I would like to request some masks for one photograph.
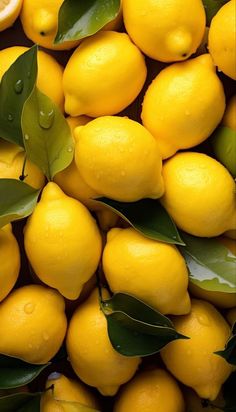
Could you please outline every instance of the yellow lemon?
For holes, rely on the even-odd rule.
[[[45,391],[41,397],[40,412],[69,412],[71,406],[77,406],[77,408],[80,406],[95,408],[99,405],[98,404],[94,396],[85,385],[78,381],[72,380],[61,374],[54,372],[49,375],[46,384]],[[74,409],[76,412],[80,409]]]
[[[189,148],[197,145],[209,137],[221,120],[225,109],[225,99],[223,87],[215,72],[215,68],[212,60],[209,54],[205,54],[188,61],[174,64],[167,67],[160,72],[149,87],[144,98],[141,118],[144,125],[156,138],[163,158],[167,158],[171,156],[179,150]]]
[[[60,347],[65,336],[67,325],[66,317],[64,312],[65,306],[63,297],[57,291],[38,285],[27,285],[11,292],[4,301],[0,303],[0,353],[22,359],[30,363],[43,364],[47,362],[56,354]]]
[[[20,268],[20,253],[18,244],[16,239],[12,232],[11,224],[8,224],[0,229],[0,263],[1,261],[0,270],[0,302],[7,296],[14,286],[17,280],[19,274]]]
[[[195,52],[200,44],[204,34],[206,17],[203,5],[201,0],[140,0],[123,0],[123,8],[124,22],[128,33],[134,42],[145,54],[154,59],[165,62],[179,61],[186,59]]]
[[[138,48],[132,43],[127,34],[110,31],[100,31],[100,32],[84,40],[72,55],[68,62],[64,71],[63,80],[63,85],[65,97],[65,112],[73,116],[84,115],[95,117],[106,115],[112,115],[118,113],[134,101],[143,87],[146,77],[147,72],[144,58]]]
[[[65,195],[56,183],[49,182],[43,190],[41,198],[33,213],[28,220],[25,229],[24,237],[26,254],[37,276],[46,284],[59,290],[60,293],[67,298],[74,300],[78,298],[83,286],[95,272],[98,265],[101,253],[101,237],[95,221],[85,206],[78,201]]]
[[[225,403],[223,398],[222,391],[213,402],[210,402],[206,400],[202,399],[192,390],[188,388],[185,388],[183,392],[186,406],[186,408],[185,412],[223,412],[221,411],[225,409],[221,409],[220,407],[224,408],[223,407]],[[215,405],[219,405],[219,408],[216,406]]]
[[[212,20],[209,31],[209,41],[208,45],[210,54],[211,54],[215,64],[225,74],[235,80],[236,80],[236,49],[235,45],[236,29],[236,5],[235,0],[231,0],[221,7],[217,13]]]
[[[235,186],[234,180],[226,168],[213,158],[201,153],[187,152],[177,154],[167,161],[165,163],[163,167],[163,175],[165,187],[165,192],[161,201],[179,228],[193,235],[203,237],[214,237],[236,227]]]
[[[229,323],[233,326],[233,325],[236,321],[236,307],[235,307],[231,309],[227,312],[226,317]]]
[[[49,0],[51,1],[43,0],[24,0],[22,10],[20,16],[24,32],[28,38],[39,45],[49,49],[58,50],[66,50],[75,47],[79,44],[79,41],[71,41],[65,42],[61,44],[54,44],[54,39],[55,39],[58,27],[58,16],[59,10],[64,0]]]
[[[213,352],[223,350],[230,335],[230,327],[219,312],[208,302],[193,299],[190,314],[173,318],[172,320],[177,331],[182,334],[191,338],[187,340],[182,339],[168,344],[162,349],[161,354],[163,361],[170,372],[182,383],[193,388],[201,398],[213,400],[217,397],[222,385],[233,371],[233,367],[223,358]]]
[[[232,129],[236,132],[236,93],[234,96],[233,95],[227,105],[225,113],[223,119],[223,125]]]
[[[59,63],[50,55],[42,51],[38,51],[37,60],[38,58],[38,69],[37,86],[41,92],[47,95],[52,100],[62,109],[64,102],[64,97],[62,87],[62,78],[63,70]],[[29,49],[27,47],[19,46],[13,46],[0,51],[0,80],[3,75],[20,55],[21,55]],[[53,79],[53,81],[49,81],[49,79]]]
[[[166,371],[162,369],[155,369],[153,370],[140,372],[128,383],[122,388],[117,400],[115,401],[114,412],[126,412],[130,411],[141,412],[185,412],[184,399],[177,383],[173,377]]]
[[[13,25],[13,24],[17,18],[19,16],[22,5],[23,0],[0,0],[0,32],[8,28]]]
[[[19,179],[22,175],[23,168],[25,177],[24,182],[33,187],[37,189],[43,187],[45,181],[45,177],[39,168],[26,158],[26,154],[24,150],[19,146],[6,141],[0,139],[0,179],[3,178]],[[25,167],[23,166],[25,161]]]
[[[101,310],[99,304],[99,299],[98,292],[96,289],[90,296],[74,313],[70,322],[67,335],[67,348],[69,359],[74,370],[81,380],[87,384],[96,387],[104,396],[112,396],[117,392],[120,385],[130,380],[136,371],[141,360],[136,357],[132,358],[126,357],[121,355],[113,349],[107,331],[107,322],[105,316]],[[108,294],[104,291],[104,298],[109,298]]]
[[[132,228],[125,229],[115,228],[110,230],[107,236],[107,243],[104,250],[103,259],[103,269],[110,288],[114,293],[123,292],[130,294],[142,300],[164,314],[187,314],[190,310],[190,299],[187,291],[188,283],[188,271],[184,260],[177,248],[173,245],[152,240],[147,238],[140,234]]]
[[[77,167],[87,185],[100,195],[112,198],[121,201],[135,201],[145,197],[156,198],[160,197],[164,192],[163,182],[161,174],[162,162],[157,145],[156,141],[150,133],[141,125],[134,121],[124,117],[104,116],[90,122],[83,127],[75,130],[76,143],[75,152],[75,159]]]

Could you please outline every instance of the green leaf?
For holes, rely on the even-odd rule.
[[[23,182],[19,180],[13,179],[0,179],[0,227],[2,227],[10,222],[18,220],[28,216],[32,213],[36,205],[37,201],[40,191],[35,189]]]
[[[190,282],[205,290],[230,293],[236,293],[236,280],[235,271],[236,257],[225,246],[215,239],[198,238],[182,232],[181,235],[186,245],[183,249],[181,246],[181,251],[186,261],[190,274],[189,273]]]
[[[174,340],[187,338],[176,331],[172,323],[168,318],[157,311],[140,300],[130,295],[123,293],[117,293],[110,299],[101,302],[101,306],[107,320],[108,332],[111,343],[115,350],[121,354],[128,357],[141,356],[147,356],[158,352],[168,343]]]
[[[224,383],[222,388],[224,400],[225,400],[225,406],[221,409],[225,412],[235,412],[236,410],[236,406],[235,408],[236,402],[236,389],[235,391],[236,385],[236,371],[232,373],[225,383]]]
[[[209,26],[211,22],[212,19],[221,7],[229,1],[230,0],[203,0],[203,4],[205,9],[207,22],[207,26]]]
[[[3,412],[40,412],[40,401],[41,393],[19,393],[15,394],[6,396],[0,398],[0,411]]]
[[[117,17],[120,7],[120,0],[88,0],[84,1],[72,0],[65,0],[62,5],[59,12],[58,27],[58,31],[54,42],[55,44],[62,43],[66,41],[77,40],[93,35],[108,23]]]
[[[45,95],[35,88],[31,95],[26,102],[23,109],[22,118],[22,126],[25,148],[28,158],[39,167],[49,180],[52,180],[55,174],[66,168],[71,162],[73,158],[74,146],[70,128],[59,108]]]
[[[21,126],[21,118],[23,106],[33,89],[37,78],[37,46],[33,46],[33,47],[18,57],[3,76],[0,86],[0,136],[6,140],[24,147]]]
[[[227,362],[233,365],[236,365],[236,322],[235,322],[232,328],[232,335],[229,339],[225,346],[224,350],[219,351],[215,352],[218,355],[222,357],[227,360]]]
[[[103,197],[94,199],[108,207],[124,219],[138,231],[148,238],[172,244],[185,245],[180,237],[176,227],[172,220],[164,208],[157,200],[147,199],[143,199],[139,201],[130,203],[120,202]]]
[[[236,131],[228,127],[222,126],[217,128],[213,134],[211,138],[211,143],[216,157],[229,171],[236,178]]]

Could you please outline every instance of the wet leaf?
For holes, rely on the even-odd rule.
[[[88,0],[84,1],[72,0],[65,0],[62,5],[59,12],[58,27],[58,31],[54,43],[56,44],[66,42],[64,41],[78,40],[94,34],[111,21],[118,15],[120,7],[120,0]]]
[[[3,412],[40,412],[40,401],[41,393],[15,393],[17,394],[10,395],[3,397],[0,398],[0,411]]]
[[[176,227],[172,220],[164,208],[157,200],[145,199],[135,202],[120,202],[103,197],[94,199],[108,207],[124,219],[138,231],[148,238],[172,244],[185,245],[180,237]]]
[[[203,4],[205,9],[207,22],[207,26],[209,26],[213,17],[223,5],[227,3],[230,0],[203,0]]]
[[[227,362],[233,365],[236,365],[236,322],[235,322],[232,328],[232,331],[231,336],[228,341],[224,349],[220,351],[214,352],[218,355],[222,357],[227,360]]]

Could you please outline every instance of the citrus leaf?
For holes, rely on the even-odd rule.
[[[213,134],[211,138],[211,143],[216,157],[229,171],[236,178],[236,131],[228,127],[222,126],[217,128]]]
[[[41,393],[16,393],[16,394],[5,396],[0,398],[0,411],[3,412],[40,412],[40,401]]]
[[[55,174],[66,168],[72,162],[74,149],[72,136],[69,126],[59,108],[45,95],[36,88],[34,90],[24,105],[22,116],[22,126],[25,149],[29,159],[39,167],[49,180],[52,180]]]
[[[227,362],[233,365],[236,365],[236,322],[235,322],[232,328],[232,332],[231,336],[225,346],[224,350],[219,351],[215,352],[216,354],[221,356],[222,357],[227,360]]]
[[[190,282],[205,290],[232,293],[236,293],[236,280],[235,271],[236,257],[225,246],[215,239],[198,238],[184,233],[180,233],[186,245],[183,249],[181,246],[181,252],[185,259],[190,272],[189,276]]]
[[[2,227],[10,222],[18,220],[28,216],[32,213],[36,205],[37,201],[40,191],[35,189],[23,182],[19,180],[13,179],[0,179],[0,227]]]
[[[115,350],[121,354],[128,357],[141,356],[147,356],[159,352],[165,345],[174,340],[179,339],[188,339],[183,335],[179,334],[174,328],[173,324],[168,318],[140,300],[130,295],[123,293],[117,293],[110,299],[101,302],[101,306],[105,316],[106,315],[109,338]]]
[[[225,399],[225,406],[221,409],[225,412],[235,412],[236,410],[236,390],[235,392],[236,384],[236,371],[232,373],[231,373],[230,377],[227,380],[223,385],[222,389],[223,393],[224,401]]]
[[[117,17],[120,7],[120,0],[88,0],[84,1],[72,0],[65,0],[62,5],[59,11],[58,26],[58,30],[54,42],[55,44],[62,43],[66,41],[77,40],[93,35],[108,23]]]
[[[143,199],[136,202],[120,202],[103,197],[94,199],[108,207],[124,219],[138,231],[148,238],[172,244],[185,245],[180,237],[176,227],[172,220],[164,208],[157,200],[147,199]]]
[[[212,19],[221,7],[229,1],[230,0],[203,0],[203,4],[205,9],[206,14],[207,26],[209,26],[211,22]]]
[[[33,89],[37,78],[37,46],[33,46],[33,47],[18,57],[3,76],[0,86],[0,134],[1,138],[24,147],[21,125],[21,117],[23,106]]]

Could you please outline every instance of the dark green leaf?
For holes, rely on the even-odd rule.
[[[0,136],[4,139],[24,147],[21,126],[21,118],[23,106],[25,102],[31,93],[35,84],[37,76],[37,46],[33,46],[32,48],[17,58],[2,78],[0,86]]]
[[[118,15],[120,7],[120,0],[88,0],[84,1],[72,0],[65,0],[62,5],[59,12],[58,31],[55,40],[55,44],[73,40],[78,40],[94,34],[111,21]]]
[[[236,365],[236,323],[235,323],[232,328],[232,335],[229,339],[226,345],[224,350],[219,351],[215,352],[216,354],[221,356],[222,357],[227,360],[227,362],[233,365]]]
[[[114,349],[122,355],[131,357],[138,356],[147,356],[158,352],[168,343],[177,339],[186,339],[186,337],[178,333],[174,328],[173,324],[168,318],[135,297],[122,293],[117,293],[110,299],[101,302],[102,309],[106,317],[109,337]]]
[[[41,393],[18,393],[16,394],[15,394],[3,397],[0,398],[0,411],[3,412],[40,412],[40,401]]]
[[[28,216],[32,213],[36,205],[37,201],[40,191],[35,189],[23,182],[19,180],[13,179],[0,179],[0,227],[2,227],[10,222],[18,220]]]
[[[203,4],[205,9],[207,22],[207,26],[209,26],[213,17],[223,5],[227,3],[230,0],[203,0]]]
[[[181,246],[181,252],[185,258],[190,272],[190,281],[199,287],[206,290],[230,293],[236,293],[236,280],[235,271],[236,257],[225,246],[215,239],[198,238],[184,233],[180,233],[186,245],[183,249]]]
[[[211,143],[216,157],[229,171],[236,178],[236,131],[224,126],[220,126],[222,127],[217,128],[213,134],[211,138]]]
[[[22,118],[22,127],[25,147],[28,158],[40,168],[50,181],[51,181],[55,174],[64,169],[70,164],[73,158],[74,146],[70,129],[63,115],[57,106],[45,95],[44,95],[36,87],[26,102],[23,109]]]
[[[164,208],[157,200],[147,199],[143,199],[139,201],[130,203],[120,202],[103,197],[95,199],[95,200],[103,204],[111,209],[123,218],[137,230],[145,236],[152,239],[172,244],[185,245],[180,237],[176,227],[172,220]]]
[[[222,388],[224,400],[225,400],[225,406],[221,409],[225,412],[236,412],[236,389],[235,391],[236,385],[236,371],[234,372],[233,372],[225,383],[224,383]]]

